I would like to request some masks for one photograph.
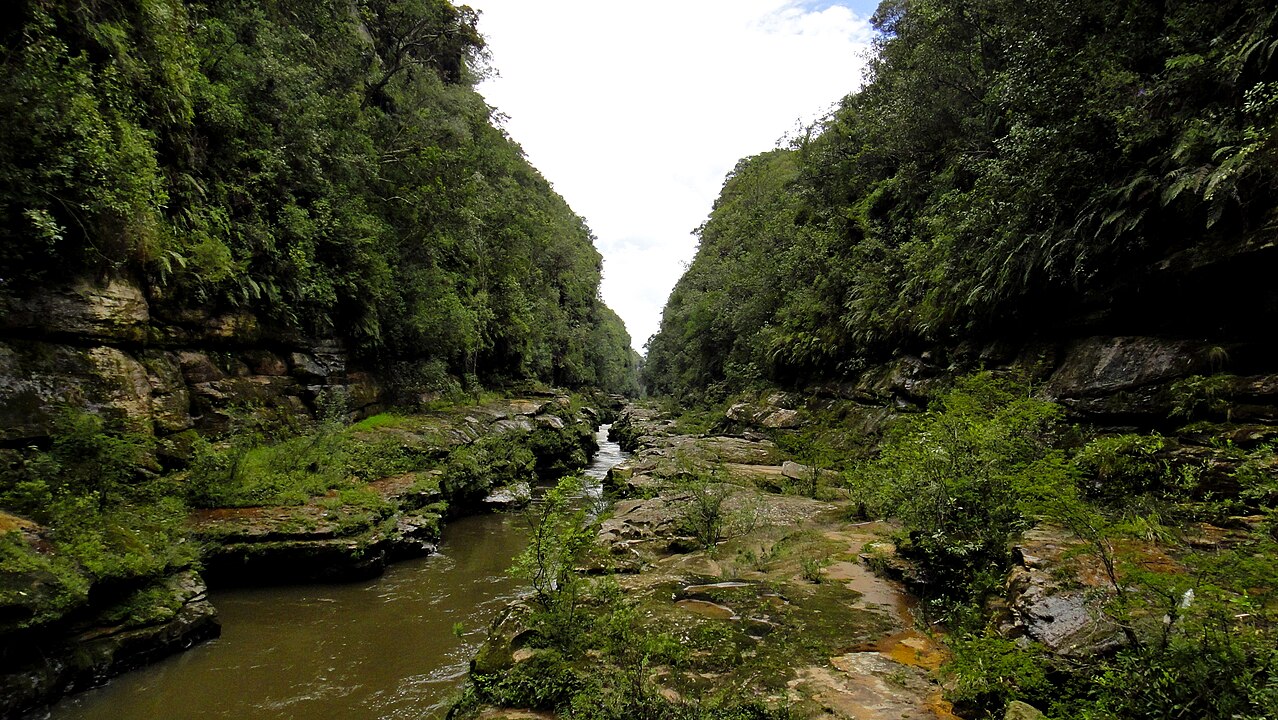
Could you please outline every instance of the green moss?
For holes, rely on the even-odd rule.
[[[86,601],[91,583],[71,559],[54,552],[41,552],[25,539],[20,531],[0,533],[0,632],[16,630],[36,626],[56,619]]]
[[[390,428],[411,427],[416,423],[409,417],[390,413],[380,413],[361,420],[352,426],[352,431],[369,430],[390,427]]]
[[[175,593],[172,589],[162,584],[155,584],[140,589],[121,602],[105,610],[99,617],[100,622],[110,625],[120,624],[132,627],[156,624],[173,619],[184,604],[183,598]]]

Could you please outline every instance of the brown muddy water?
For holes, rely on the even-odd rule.
[[[496,614],[520,593],[520,583],[505,574],[513,558],[524,548],[526,534],[517,515],[482,515],[449,522],[437,555],[392,565],[382,577],[363,583],[244,589],[210,593],[223,625],[222,637],[121,677],[100,688],[68,697],[53,707],[30,715],[28,720],[417,720],[441,717],[459,691],[471,659]],[[600,450],[586,474],[596,482],[625,457],[615,443],[606,442],[607,425],[600,430]]]

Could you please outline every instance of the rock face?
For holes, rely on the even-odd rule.
[[[0,717],[17,717],[23,710],[50,702],[66,693],[95,686],[123,672],[154,661],[221,634],[214,607],[208,602],[203,581],[192,570],[181,570],[139,591],[147,591],[146,599],[153,606],[139,615],[146,620],[120,626],[107,615],[95,615],[6,638],[0,648]]]
[[[48,437],[56,414],[64,407],[82,408],[127,423],[130,429],[157,436],[171,451],[181,445],[163,441],[186,430],[217,431],[228,427],[232,407],[255,406],[265,414],[305,418],[312,415],[322,394],[340,393],[357,417],[378,411],[386,391],[376,376],[350,368],[344,349],[333,342],[270,334],[254,317],[241,315],[210,316],[195,311],[184,317],[155,317],[142,290],[124,279],[114,278],[98,284],[82,281],[30,298],[0,297],[0,443],[32,443]]]
[[[1030,637],[1058,656],[1081,658],[1108,654],[1121,647],[1124,641],[1120,628],[1103,614],[1103,604],[1111,595],[1098,561],[1085,554],[1075,552],[1083,542],[1057,527],[1041,527],[1027,532],[1015,550],[1019,563],[1009,575],[1006,585],[1010,620],[1002,629],[1005,635]]]
[[[1162,419],[1171,414],[1173,399],[1170,390],[1170,382],[1192,375],[1211,372],[1210,349],[1190,341],[1150,337],[1090,337],[1070,343],[1046,386],[1048,393],[1076,413],[1097,419],[1114,418]]]

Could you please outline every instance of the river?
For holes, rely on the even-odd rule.
[[[239,589],[210,593],[223,625],[222,637],[118,678],[100,688],[77,694],[28,718],[47,720],[414,720],[441,716],[458,692],[470,661],[494,616],[522,590],[520,584],[504,572],[525,543],[525,531],[518,515],[494,514],[457,519],[446,526],[437,555],[392,565],[382,577],[363,583]],[[589,493],[595,496],[608,469],[625,459],[618,445],[607,440],[608,425],[599,429],[600,448],[587,471]]]

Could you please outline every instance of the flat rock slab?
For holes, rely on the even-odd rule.
[[[925,672],[919,669],[901,665],[874,652],[860,652],[830,658],[830,667],[814,666],[801,669],[790,685],[796,700],[799,695],[798,690],[822,705],[830,716],[855,720],[948,720],[954,717],[940,701]]]
[[[555,720],[555,714],[548,712],[540,712],[524,710],[493,708],[482,710],[476,720]]]

